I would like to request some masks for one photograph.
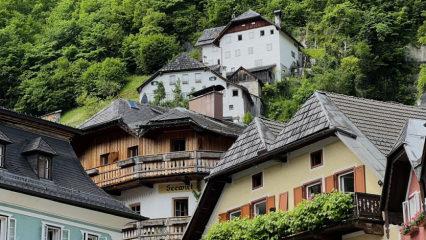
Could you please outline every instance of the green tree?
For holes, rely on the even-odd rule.
[[[242,118],[243,123],[247,125],[251,123],[253,120],[253,116],[250,112],[246,112],[243,116],[243,120]]]
[[[166,95],[165,90],[163,83],[164,82],[158,81],[157,83],[157,87],[154,91],[154,99],[152,103],[154,105],[160,105],[161,102],[165,100]]]

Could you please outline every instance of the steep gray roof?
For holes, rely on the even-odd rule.
[[[185,53],[182,53],[173,59],[159,70],[161,72],[176,71],[189,70],[206,68],[206,66],[201,62],[189,56]]]
[[[232,19],[231,21],[241,21],[250,19],[262,16],[260,14],[250,9],[249,10]]]
[[[211,173],[215,174],[229,170],[246,162],[254,160],[259,155],[259,150],[268,149],[262,155],[273,151],[277,152],[293,143],[298,142],[314,134],[330,130],[335,131],[335,135],[362,160],[370,167],[374,169],[379,177],[383,177],[386,163],[386,157],[396,143],[406,122],[410,118],[426,119],[426,109],[413,106],[354,97],[333,93],[317,91],[306,101],[289,121],[283,125],[282,129],[273,141],[267,140],[262,142],[255,129],[255,125],[250,125],[242,135],[241,140],[237,140],[224,156],[220,163]]]
[[[256,117],[246,128],[237,139],[234,143],[227,151],[217,165],[211,172],[211,174],[215,174],[230,167],[232,167],[255,157],[259,155],[263,152],[268,150],[268,148],[275,139],[278,133],[284,128],[283,124],[269,120],[261,118]]]
[[[145,105],[139,103],[134,101],[121,99],[118,99],[113,101],[110,105],[100,111],[79,126],[80,129],[84,130],[88,130],[111,122],[118,121],[124,124],[128,128],[132,131],[136,131],[139,125],[145,123],[150,119],[162,113],[163,109],[158,108]]]
[[[18,113],[10,113],[11,118],[0,122],[0,131],[7,135],[12,143],[7,145],[4,168],[0,168],[0,188],[6,189],[55,201],[80,207],[128,218],[138,219],[142,218],[121,203],[110,196],[95,185],[85,172],[68,139],[50,136],[57,131],[57,124],[51,124],[49,129],[40,127],[37,132],[28,128],[28,125],[20,125],[18,120],[31,121],[30,116],[22,116],[22,119]],[[40,179],[31,165],[27,154],[34,151],[40,151],[52,153],[52,165],[51,180]],[[39,119],[33,118],[34,122],[34,126],[38,126]],[[0,113],[0,117],[4,117],[4,113]],[[9,121],[15,124],[3,123]]]
[[[34,139],[33,139],[27,144],[25,146],[23,150],[23,153],[39,152],[46,153],[52,155],[56,155],[56,153],[54,149],[47,143],[44,141],[42,137],[38,137]]]
[[[198,46],[210,44],[215,40],[226,26],[219,26],[221,27],[216,27],[203,30],[203,32],[201,36],[198,39],[195,45],[196,46]]]
[[[141,126],[141,135],[151,130],[165,127],[170,126],[178,126],[182,124],[193,124],[206,130],[214,132],[223,135],[228,136],[232,136],[236,137],[241,133],[244,127],[242,125],[227,121],[217,119],[206,116],[183,108],[175,108],[169,110],[162,114],[158,116],[153,118],[146,123]]]

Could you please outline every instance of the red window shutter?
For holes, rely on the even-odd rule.
[[[229,220],[229,216],[228,213],[223,213],[219,214],[219,222],[224,222],[228,220]]]
[[[302,201],[304,197],[303,196],[303,188],[301,185],[300,187],[294,188],[294,206],[296,206]]]
[[[267,197],[266,201],[267,213],[268,213],[272,210],[270,209],[275,209],[275,196],[269,196],[271,197]]]
[[[241,207],[241,218],[251,218],[251,208],[250,204],[247,204]]]
[[[332,175],[325,178],[325,192],[328,193],[332,192],[333,190],[337,190],[336,178],[335,175]]]
[[[284,211],[288,211],[288,192],[283,192],[285,193],[281,193],[279,197],[279,210]]]
[[[365,167],[366,166],[363,165],[359,166],[354,169],[355,187],[355,192],[366,192],[366,188],[365,171]]]

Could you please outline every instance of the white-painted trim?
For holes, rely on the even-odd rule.
[[[88,239],[88,235],[92,235],[97,237],[98,239],[99,240],[101,236],[100,234],[88,231],[82,230],[81,229],[81,233],[84,238],[83,240],[87,240]]]
[[[43,219],[47,221],[54,222],[66,225],[73,226],[79,228],[86,229],[91,231],[102,232],[112,236],[118,233],[114,232],[113,232],[109,230],[96,227],[89,226],[84,224],[77,223],[70,221],[57,218],[44,215],[40,214],[17,209],[4,206],[0,206],[0,210],[11,212],[28,216],[36,218]]]
[[[2,235],[1,231],[0,233],[0,240],[7,240],[8,238],[9,221],[9,217],[4,215],[1,215],[0,213],[0,224],[2,228],[3,229],[5,230]]]
[[[45,232],[47,227],[51,227],[56,228],[59,230],[59,240],[62,240],[62,232],[64,227],[63,225],[59,225],[54,223],[43,221],[42,220],[42,225],[41,238],[39,239],[44,240],[48,240],[44,238],[46,237],[45,236],[46,232]]]

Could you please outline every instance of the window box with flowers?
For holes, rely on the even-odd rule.
[[[405,236],[409,235],[412,237],[413,237],[417,235],[419,231],[419,227],[425,227],[426,223],[425,220],[425,216],[424,212],[417,212],[408,223],[403,223],[400,230],[401,234]]]

